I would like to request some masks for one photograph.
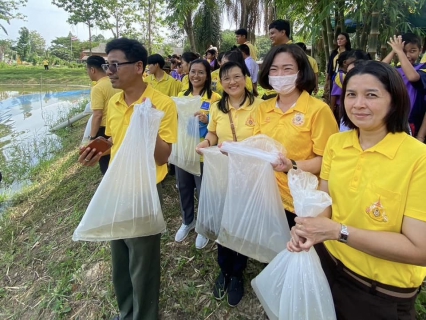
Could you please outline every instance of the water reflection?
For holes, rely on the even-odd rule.
[[[57,150],[61,147],[57,136],[49,132],[50,127],[62,117],[66,116],[72,108],[77,106],[84,99],[89,98],[89,89],[69,91],[42,91],[23,94],[21,90],[15,90],[1,91],[0,87],[0,169],[3,173],[8,172],[9,177],[14,175],[14,171],[21,170],[28,170],[39,162],[39,159],[47,159]],[[0,185],[0,194],[5,193],[4,186],[7,185],[7,177],[4,177],[4,181]],[[12,183],[9,178],[9,189],[16,189],[16,186],[22,184],[16,181]],[[18,161],[20,163],[19,168],[13,168]]]

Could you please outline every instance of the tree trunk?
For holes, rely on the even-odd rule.
[[[152,48],[152,44],[151,23],[152,22],[151,0],[148,0],[148,54],[151,55]]]
[[[370,53],[372,59],[374,60],[377,52],[378,46],[378,37],[380,33],[379,31],[380,17],[380,13],[382,9],[383,5],[383,0],[379,0],[374,3],[374,7],[372,8],[371,19],[371,29],[369,34],[368,45],[368,53]]]
[[[91,21],[88,22],[89,39],[89,50],[91,56],[92,54],[92,39],[91,26],[92,28],[91,23]]]
[[[326,19],[326,28],[327,32],[328,44],[329,56],[333,50],[335,46],[334,43],[335,42],[334,39],[335,39],[334,34],[331,23],[331,18],[328,16]]]
[[[326,20],[323,20],[322,23],[322,34],[325,57],[325,60],[328,61],[330,55],[331,49],[330,51],[329,40],[327,34],[327,24]]]
[[[360,49],[364,50],[365,52],[367,45],[368,35],[370,30],[371,24],[371,23],[370,19],[366,19],[363,29],[363,31],[361,35],[360,45]]]
[[[188,13],[187,11],[186,17],[184,23],[184,27],[186,34],[187,32],[188,39],[190,43],[191,50],[192,52],[196,52],[196,48],[194,30],[192,18],[192,13],[190,10]]]

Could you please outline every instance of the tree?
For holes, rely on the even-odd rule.
[[[256,39],[256,48],[258,53],[258,57],[262,59],[263,59],[270,50],[271,48],[271,41],[269,38],[269,36],[258,36]]]
[[[202,4],[194,18],[194,31],[196,38],[197,51],[201,53],[206,51],[209,46],[212,45],[218,47],[220,43],[220,25],[220,18],[221,14],[219,6],[215,3],[210,3],[206,2]]]
[[[29,35],[30,46],[31,48],[31,53],[34,53],[38,55],[39,56],[43,56],[45,53],[46,47],[46,43],[44,38],[36,31],[31,31]]]
[[[142,30],[141,34],[142,36],[142,42],[144,43],[149,54],[160,51],[164,39],[160,33],[161,29],[160,29],[163,25],[163,21],[160,16],[161,10],[164,4],[162,0],[140,0],[140,10],[142,19],[141,19],[140,23]]]
[[[11,19],[23,19],[24,17],[22,14],[14,12],[18,10],[20,6],[22,6],[26,4],[27,0],[0,0],[0,21],[4,21],[9,24]],[[1,28],[6,35],[7,31],[3,24],[0,23],[0,30]]]
[[[102,1],[98,0],[101,5],[102,13],[100,18],[96,19],[96,23],[101,30],[110,30],[113,34],[114,38],[118,38],[127,32],[132,29],[132,23],[140,22],[141,18],[139,15],[135,14],[138,10],[142,1],[139,4],[138,1],[118,0],[114,0]],[[105,14],[107,12],[110,14]]]
[[[5,55],[11,53],[12,41],[10,40],[0,40],[0,62],[3,62]]]
[[[19,31],[19,36],[16,47],[16,50],[19,55],[21,60],[26,62],[29,57],[31,50],[30,38],[30,34],[29,30],[25,27],[22,27]]]
[[[229,30],[225,30],[221,32],[221,36],[220,49],[219,47],[220,52],[223,52],[228,51],[232,49],[232,47],[236,45],[236,36],[234,32],[234,31]]]

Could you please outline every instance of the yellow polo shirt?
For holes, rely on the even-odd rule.
[[[257,61],[257,51],[256,47],[252,44],[251,45],[250,41],[247,41],[243,44],[246,44],[249,48],[250,52],[250,56],[256,61]]]
[[[285,148],[287,152],[286,157],[296,161],[312,159],[317,156],[322,156],[324,152],[328,139],[332,134],[337,133],[339,129],[333,114],[329,106],[322,101],[311,96],[304,90],[295,105],[284,113],[277,106],[277,97],[265,101],[260,105],[255,128],[255,134],[264,134],[274,139],[282,144]],[[293,200],[289,191],[287,174],[280,172],[275,172],[276,177],[283,203],[286,210],[294,212]]]
[[[220,69],[217,69],[211,73],[212,81],[212,90],[216,92],[221,95],[223,95],[223,87],[221,83],[220,82],[219,73]],[[252,81],[250,77],[246,77],[246,86],[247,90],[253,93],[253,85]]]
[[[426,181],[426,146],[422,143],[404,133],[389,134],[375,146],[363,151],[359,142],[357,129],[333,135],[329,140],[324,154],[320,178],[328,181],[329,192],[333,200],[332,209],[332,220],[361,229],[401,233],[402,221],[405,216],[426,222],[426,207],[424,202]],[[419,287],[426,275],[426,268],[417,266],[393,262],[374,257],[337,241],[327,241],[325,245],[332,255],[338,259],[349,269],[367,278],[386,284],[403,288],[410,288]]]
[[[163,77],[159,82],[156,78],[155,75],[150,75],[144,78],[144,81],[149,84],[156,90],[170,97],[177,96],[178,94],[182,89],[182,82],[179,81],[175,79],[166,73],[165,72]]]
[[[315,74],[317,74],[319,71],[318,65],[317,61],[312,57],[313,56],[307,55],[308,60]]]
[[[228,104],[234,124],[237,140],[241,141],[254,135],[254,131],[256,118],[256,114],[263,100],[255,98],[253,103],[250,106],[248,98],[242,107],[236,109]],[[230,123],[229,115],[219,110],[218,103],[212,105],[210,112],[210,118],[208,126],[208,131],[215,132],[218,138],[218,144],[219,144],[225,141],[233,141],[233,136]]]
[[[91,91],[91,108],[94,112],[94,110],[103,110],[102,120],[100,126],[105,127],[107,118],[108,103],[112,96],[121,91],[113,88],[111,83],[109,77],[105,76],[98,80],[92,88]]]
[[[182,79],[182,86],[181,91],[185,91],[189,89],[189,79],[188,75],[185,75]]]
[[[123,141],[128,128],[135,104],[140,104],[144,98],[149,98],[157,109],[164,112],[165,114],[160,124],[159,133],[161,139],[168,143],[175,143],[177,140],[177,111],[176,106],[173,100],[167,96],[154,89],[148,85],[141,97],[130,106],[127,105],[124,99],[124,92],[118,93],[111,98],[109,103],[106,130],[106,135],[111,136],[113,140],[113,146],[111,150],[111,161],[112,161],[121,145]],[[157,183],[161,182],[167,174],[167,164],[160,166],[156,165],[156,171]]]

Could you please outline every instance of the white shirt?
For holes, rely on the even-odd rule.
[[[258,79],[259,66],[258,65],[252,57],[250,56],[245,59],[245,63],[250,73],[250,76],[253,84],[256,83],[257,83]]]

